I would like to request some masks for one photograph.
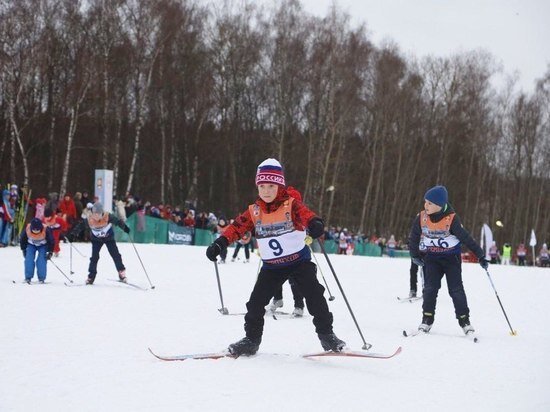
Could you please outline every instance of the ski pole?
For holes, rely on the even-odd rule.
[[[485,269],[485,270],[495,294],[498,301],[505,317],[507,322],[510,329],[510,333],[513,337],[517,335],[517,333],[512,327],[503,306],[496,289],[489,273],[487,269]]]
[[[218,268],[217,261],[214,261],[215,270],[220,299],[222,307],[217,310],[224,315],[228,315],[229,314],[228,310],[224,305],[222,293],[220,278]]]
[[[151,289],[155,289],[155,286],[152,284],[144,265],[135,245],[129,233],[128,232],[128,237],[140,262],[146,276],[150,284],[151,288]]]
[[[87,257],[87,256],[80,252],[78,248],[75,248],[77,247],[73,245],[73,242],[69,241],[65,236],[65,238],[69,243],[71,247],[71,251],[73,249],[77,251],[77,253],[78,253],[83,257]]]
[[[256,282],[258,279],[261,268],[262,263],[262,259],[259,253],[259,249],[257,252],[257,254],[259,259],[258,263],[257,272]]]
[[[56,268],[70,283],[74,283],[73,280],[68,277],[50,258],[49,262],[51,262]]]
[[[73,263],[72,256],[72,246],[70,249],[70,273],[71,275],[75,273],[73,272],[72,268],[73,267],[72,264]]]
[[[324,283],[329,294],[329,301],[331,301],[335,300],[335,298],[332,294],[329,288],[326,280],[322,272],[321,267],[313,251],[310,246],[311,253],[313,256],[315,260],[320,273],[322,277]]]
[[[350,313],[359,333],[362,340],[364,344],[362,348],[364,350],[369,350],[372,346],[371,344],[366,342],[364,337],[360,328],[353,312],[346,296],[338,278],[328,256],[326,252],[323,244],[317,239],[321,249],[325,257],[334,277],[347,306]]]

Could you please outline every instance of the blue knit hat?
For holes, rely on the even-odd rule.
[[[92,213],[103,214],[104,210],[103,205],[99,202],[97,202],[93,204],[92,209]]]
[[[425,193],[424,198],[432,203],[444,208],[448,201],[448,194],[447,189],[443,186],[434,186]]]
[[[38,232],[42,230],[43,229],[43,225],[40,219],[36,218],[33,218],[30,223],[30,227],[31,231]]]

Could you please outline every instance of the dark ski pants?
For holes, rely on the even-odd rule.
[[[292,266],[288,268],[274,269],[261,269],[256,283],[247,304],[247,313],[245,316],[245,327],[246,336],[252,339],[257,339],[262,337],[264,323],[265,307],[278,289],[291,275],[304,296],[309,313],[313,316],[313,323],[316,329],[316,332],[325,334],[332,333],[333,316],[329,309],[323,294],[325,289],[318,281],[316,275],[317,267],[310,261],[306,261]]]
[[[435,257],[429,255],[425,256],[424,277],[423,306],[423,312],[428,313],[435,314],[435,310],[437,297],[443,275],[446,275],[446,279],[449,293],[453,301],[457,320],[461,315],[469,315],[469,309],[467,304],[467,300],[463,285],[461,271],[461,256],[455,254]]]
[[[250,257],[249,245],[248,243],[244,245],[241,244],[237,242],[232,258],[235,259],[237,256],[241,247],[243,247],[245,252],[245,256],[248,261]]]
[[[92,255],[90,259],[89,270],[88,268],[89,277],[95,278],[97,271],[97,263],[99,259],[100,255],[100,251],[103,245],[105,244],[115,264],[117,271],[125,270],[125,266],[123,264],[122,259],[117,246],[115,239],[111,237],[104,239],[98,239],[92,237]]]
[[[294,302],[294,307],[304,309],[304,297],[300,291],[298,287],[294,278],[290,277],[289,282],[292,291]],[[276,300],[283,300],[282,288],[282,284],[274,294],[273,298]]]
[[[417,279],[418,269],[418,265],[417,265],[411,261],[410,272],[410,290],[418,291],[417,290]]]

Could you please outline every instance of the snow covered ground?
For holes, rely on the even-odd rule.
[[[421,318],[421,303],[399,303],[395,297],[408,294],[409,260],[330,255],[330,257],[367,342],[373,343],[372,352],[391,352],[401,345],[404,352],[390,360],[342,358],[308,360],[295,356],[262,355],[251,358],[175,362],[161,362],[147,352],[149,346],[162,355],[218,351],[244,336],[242,316],[222,316],[217,309],[221,307],[213,264],[204,257],[205,247],[157,245],[136,245],[156,290],[142,291],[106,280],[117,276],[114,266],[104,247],[95,286],[65,287],[63,276],[49,263],[47,285],[12,284],[23,279],[23,261],[19,248],[0,248],[0,411],[330,411],[394,411],[411,410],[434,411],[550,411],[550,383],[550,269],[494,266],[489,270],[517,336],[510,336],[507,324],[485,273],[477,264],[463,264],[464,281],[471,311],[471,320],[481,341],[476,344],[464,338],[454,316],[452,304],[444,284],[439,298],[435,324],[430,335],[404,339],[401,330],[416,328]],[[309,314],[301,319],[267,318],[260,352],[297,355],[321,350]],[[241,261],[220,266],[224,303],[231,313],[242,312],[256,277],[258,258],[255,254],[247,265]],[[335,300],[329,304],[334,315],[334,330],[353,350],[361,350],[362,342],[323,255],[316,255]],[[150,286],[131,245],[119,244],[129,279],[145,287]],[[74,283],[84,283],[88,259],[73,252]],[[54,262],[69,275],[69,248],[62,244],[62,255]],[[290,289],[285,285],[285,310],[293,310]],[[90,256],[90,245],[76,244],[80,251]]]

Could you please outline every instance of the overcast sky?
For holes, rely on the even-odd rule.
[[[519,87],[528,92],[534,91],[534,80],[542,77],[550,63],[550,0],[342,0],[338,0],[336,4],[351,15],[353,25],[365,23],[371,40],[378,46],[384,39],[392,39],[397,43],[404,54],[412,54],[418,57],[427,55],[448,56],[457,52],[484,49],[490,52],[503,66],[504,74],[510,75],[517,71],[519,76]],[[334,1],[330,0],[300,0],[306,12],[324,17]],[[504,75],[495,79],[497,86]]]

